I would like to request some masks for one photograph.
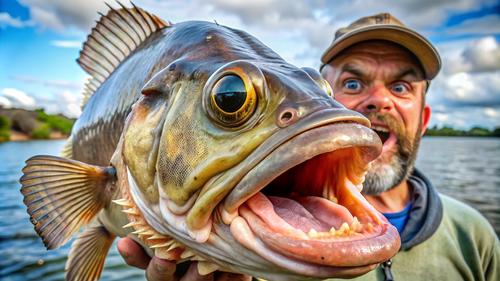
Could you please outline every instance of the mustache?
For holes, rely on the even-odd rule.
[[[404,136],[405,134],[405,129],[403,125],[396,118],[391,115],[375,112],[369,112],[371,113],[363,114],[371,121],[372,121],[376,120],[383,123],[388,126],[389,130],[394,133],[399,137],[397,138]]]
[[[371,112],[364,114],[370,121],[375,121],[375,120],[384,124],[388,127],[390,131],[396,135],[399,145],[399,149],[402,154],[407,155],[412,151],[412,146],[413,140],[410,136],[406,134],[406,129],[404,124],[391,115],[378,112]]]

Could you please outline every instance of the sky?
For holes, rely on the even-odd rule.
[[[442,57],[443,67],[440,73],[432,83],[426,99],[433,111],[430,125],[447,126],[463,129],[479,126],[490,128],[500,127],[500,2],[496,0],[340,0],[336,1],[320,0],[297,0],[293,1],[275,0],[188,0],[180,1],[135,0],[135,4],[165,20],[175,23],[190,20],[215,21],[220,24],[247,31],[269,46],[286,60],[298,66],[320,67],[319,58],[331,41],[336,30],[363,16],[384,12],[389,12],[406,24],[428,38],[436,46]],[[97,11],[105,13],[108,9],[102,0],[0,0],[0,104],[5,107],[44,108],[51,113],[60,113],[76,118],[81,112],[82,86],[89,77],[76,63],[82,45],[98,17]],[[112,6],[117,7],[114,1],[109,0]],[[124,4],[130,7],[128,0]]]

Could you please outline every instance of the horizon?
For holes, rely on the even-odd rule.
[[[247,31],[275,51],[287,61],[299,66],[319,67],[321,54],[331,41],[335,30],[361,17],[382,12],[390,12],[407,25],[428,38],[439,50],[443,63],[442,71],[431,84],[426,100],[433,110],[429,126],[449,126],[462,130],[478,126],[490,129],[500,126],[500,50],[498,41],[500,37],[500,4],[492,0],[425,1],[418,3],[392,3],[388,0],[376,1],[338,1],[334,3],[320,0],[286,2],[277,0],[241,1],[220,0],[210,1],[193,0],[180,2],[169,1],[140,0],[133,3],[167,21],[178,22],[195,19],[211,21]],[[4,44],[0,44],[0,105],[33,109],[41,106],[48,113],[61,113],[74,119],[80,114],[81,92],[88,76],[75,62],[83,42],[98,18],[97,10],[106,14],[107,8],[103,1],[97,0],[67,2],[63,0],[15,0],[0,2],[0,33]]]

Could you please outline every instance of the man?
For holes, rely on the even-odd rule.
[[[500,248],[498,239],[489,223],[476,211],[464,204],[443,195],[438,194],[427,178],[419,171],[413,168],[420,140],[427,127],[432,109],[424,102],[430,81],[438,74],[440,67],[440,57],[430,42],[389,14],[385,13],[359,19],[347,27],[338,30],[332,43],[322,56],[321,74],[332,86],[334,98],[350,109],[358,111],[368,117],[372,123],[372,127],[384,141],[382,155],[373,162],[365,180],[363,192],[370,203],[383,214],[400,232],[402,244],[400,252],[390,261],[371,272],[358,278],[362,280],[449,280],[500,280]]]
[[[355,20],[350,26],[338,30],[334,40],[322,57],[321,75],[332,85],[335,98],[349,108],[365,114],[372,122],[372,126],[384,143],[382,155],[373,163],[365,181],[364,192],[369,202],[381,212],[398,228],[402,239],[402,250],[390,261],[371,272],[358,278],[362,280],[476,280],[500,280],[500,248],[498,239],[487,221],[473,209],[448,197],[439,194],[421,172],[413,169],[420,139],[427,127],[431,111],[429,106],[425,104],[425,96],[430,82],[440,70],[440,58],[433,46],[423,37],[387,13]],[[145,268],[149,262],[149,257],[137,255],[142,251],[130,239],[122,239],[119,243],[119,248],[127,263]],[[147,270],[149,276],[163,272],[171,275],[175,269],[174,265],[154,258]],[[202,280],[198,275],[192,280]],[[151,280],[171,280],[151,278]]]

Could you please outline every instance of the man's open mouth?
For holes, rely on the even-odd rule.
[[[373,131],[364,126],[354,123],[337,123],[312,129],[295,137],[275,150],[245,176],[227,197],[225,207],[226,212],[225,223],[231,224],[231,232],[238,241],[267,259],[293,271],[298,271],[297,264],[304,266],[303,273],[319,277],[328,267],[362,267],[382,262],[393,256],[399,250],[400,242],[396,229],[362,197],[360,191],[369,162],[378,156],[380,144]],[[234,200],[242,195],[246,200]],[[314,270],[315,266],[323,269]]]
[[[390,136],[391,134],[390,130],[387,127],[383,126],[373,125],[372,128],[379,137],[381,139],[382,143],[385,143]]]

